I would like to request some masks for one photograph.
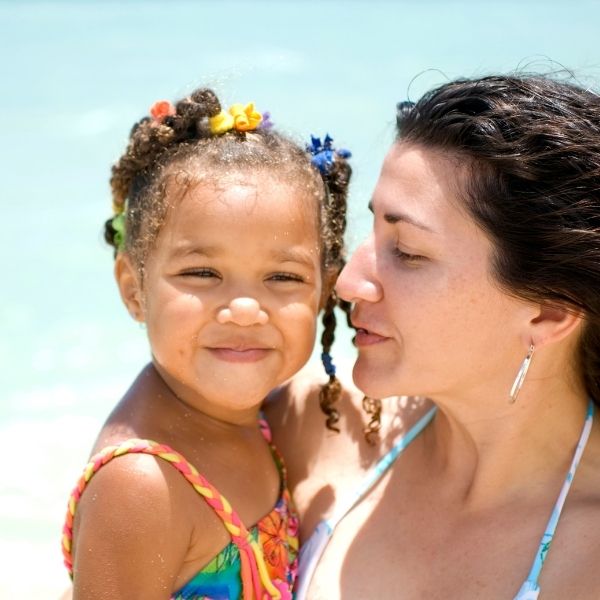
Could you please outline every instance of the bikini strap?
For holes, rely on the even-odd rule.
[[[265,440],[270,444],[272,444],[272,433],[270,427],[266,418],[262,412],[259,415],[258,423],[259,429]]]
[[[593,422],[594,410],[594,403],[591,399],[588,404],[585,422],[570,467],[555,504],[543,535],[530,572],[526,580],[513,600],[536,600],[541,592],[538,580],[555,534],[556,528],[576,471],[589,438]]]
[[[168,446],[150,440],[136,439],[129,439],[119,444],[106,447],[92,457],[83,472],[70,496],[62,536],[62,548],[65,567],[73,578],[72,547],[73,524],[76,511],[80,498],[92,477],[101,467],[114,458],[128,454],[138,453],[151,455],[166,461],[178,470],[221,519],[233,542],[239,550],[241,566],[241,575],[243,587],[243,600],[252,600],[265,597],[275,600],[281,599],[281,594],[272,583],[268,574],[261,548],[226,498],[181,455]]]
[[[431,421],[436,413],[437,408],[433,407],[415,423],[409,431],[399,439],[396,443],[378,462],[363,480],[355,492],[345,498],[329,519],[321,521],[300,549],[297,577],[294,593],[294,600],[306,600],[309,586],[317,566],[330,540],[337,525],[350,511],[372,488],[388,470],[397,458]]]
[[[267,420],[262,411],[259,415],[258,425],[261,433],[268,444],[281,478],[281,490],[287,490],[288,484],[287,469],[282,455],[272,441],[272,433]]]
[[[432,420],[437,411],[437,407],[433,407],[415,423],[407,433],[400,438],[396,443],[378,462],[366,476],[354,493],[350,494],[340,505],[326,522],[332,531],[348,512],[365,496],[387,471],[398,457]]]

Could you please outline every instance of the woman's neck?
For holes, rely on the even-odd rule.
[[[559,482],[566,474],[584,424],[587,402],[585,394],[575,390],[565,380],[530,381],[515,404],[508,404],[508,398],[486,396],[482,389],[479,396],[460,401],[443,397],[436,399],[439,411],[431,427],[424,432],[422,457],[430,474],[438,480],[442,493],[447,493],[463,505],[474,509],[487,506],[496,502],[520,498]]]

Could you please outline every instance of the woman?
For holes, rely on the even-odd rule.
[[[315,391],[297,382],[281,393],[292,397],[292,403],[274,402],[269,408],[277,443],[286,457],[294,494],[302,514],[305,540],[321,518],[341,519],[322,556],[308,551],[318,563],[313,576],[304,574],[303,588],[311,600],[342,598],[536,599],[541,586],[543,600],[600,598],[600,431],[592,409],[600,400],[600,99],[592,92],[542,77],[515,76],[451,82],[425,95],[416,105],[401,103],[398,114],[398,138],[386,158],[371,203],[374,219],[373,233],[354,254],[337,283],[338,295],[354,304],[353,319],[359,355],[354,370],[354,383],[370,397],[429,397],[438,409],[430,424],[420,420],[421,433],[410,428],[430,409],[427,401],[384,400],[380,445],[373,449],[361,437],[356,396],[348,393],[341,402],[341,435],[333,435],[321,426]],[[414,437],[393,466],[352,509],[347,510],[359,480],[393,444],[399,432]]]

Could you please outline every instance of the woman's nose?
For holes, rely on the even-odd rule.
[[[222,324],[229,323],[233,323],[242,326],[248,326],[256,324],[265,325],[268,320],[268,315],[261,307],[256,299],[248,297],[239,297],[232,299],[228,306],[222,307],[217,314],[217,321]]]
[[[377,302],[382,298],[382,288],[375,275],[375,253],[372,235],[361,244],[352,255],[348,262],[339,275],[335,288],[338,296],[347,301],[353,303],[358,301]]]

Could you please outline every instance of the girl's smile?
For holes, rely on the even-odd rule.
[[[271,350],[264,348],[234,348],[224,347],[222,348],[213,348],[209,349],[213,354],[213,355],[222,360],[237,363],[251,363],[259,361],[265,358]]]

